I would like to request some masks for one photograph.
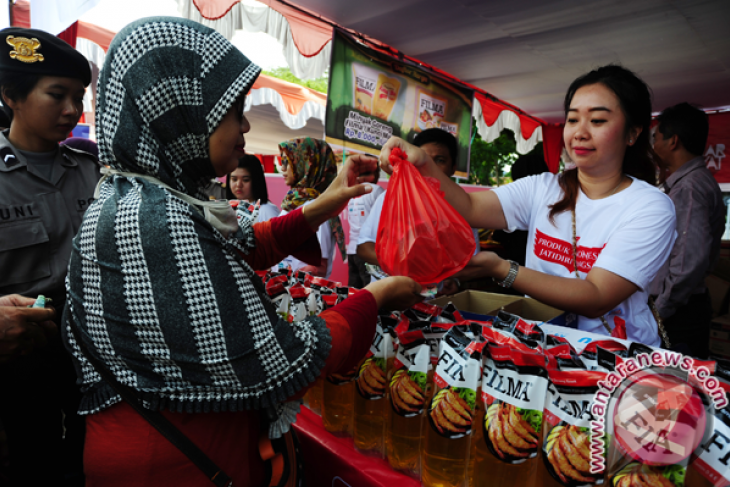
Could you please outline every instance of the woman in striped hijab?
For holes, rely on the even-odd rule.
[[[139,20],[121,30],[110,46],[99,83],[96,122],[101,162],[112,168],[97,188],[97,200],[89,207],[74,243],[67,281],[64,339],[75,360],[84,397],[79,412],[88,416],[85,461],[87,485],[206,485],[206,475],[122,399],[112,381],[132,390],[146,410],[159,411],[240,486],[268,485],[267,470],[258,448],[260,437],[281,438],[291,447],[286,433],[298,409],[297,397],[319,376],[351,368],[366,352],[373,334],[378,307],[407,307],[417,301],[418,284],[407,278],[398,278],[367,288],[320,316],[289,324],[278,316],[254,270],[265,269],[291,253],[309,261],[320,255],[314,229],[341,211],[349,199],[369,191],[357,182],[358,174],[376,167],[375,158],[351,158],[327,191],[309,206],[263,223],[252,224],[249,218],[238,220],[230,206],[208,201],[202,190],[212,177],[225,175],[237,167],[250,126],[243,113],[243,100],[261,70],[217,32],[187,19],[157,17]],[[102,378],[99,367],[112,373]],[[286,478],[296,480],[294,468]]]

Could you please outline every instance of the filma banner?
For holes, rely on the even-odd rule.
[[[345,157],[353,153],[379,154],[382,147],[392,135],[412,142],[417,133],[427,129],[436,128],[449,132],[456,138],[459,149],[456,175],[462,177],[468,176],[469,150],[471,139],[473,90],[384,52],[367,47],[347,34],[336,30],[333,42],[325,129],[326,139],[338,156]]]

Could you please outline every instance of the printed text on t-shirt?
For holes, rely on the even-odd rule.
[[[571,243],[548,235],[536,229],[534,252],[538,258],[545,261],[562,265],[570,272],[574,272],[573,257],[573,249]],[[588,273],[591,269],[605,245],[601,247],[590,248],[577,245],[577,258],[578,270],[584,273]],[[581,238],[577,236],[577,241]]]

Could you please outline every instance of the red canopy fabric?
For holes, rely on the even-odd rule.
[[[560,157],[564,145],[563,134],[563,130],[564,126],[561,124],[550,124],[544,123],[542,124],[543,138],[543,149],[545,161],[549,170],[553,173],[557,173],[559,169]]]
[[[279,13],[286,18],[289,23],[292,37],[297,48],[302,55],[306,57],[312,57],[317,55],[332,39],[333,30],[332,25],[317,18],[313,15],[301,10],[293,8],[275,0],[257,0]],[[211,1],[209,0],[196,0],[199,1]]]
[[[75,22],[65,30],[56,36],[63,40],[73,47],[76,48],[77,35],[78,31],[78,22],[79,21]]]
[[[705,162],[707,166],[713,174],[718,183],[730,183],[730,161],[726,157],[727,150],[730,148],[730,112],[709,114],[709,132],[707,145],[704,152]]]
[[[30,15],[30,2],[27,0],[20,0],[12,5],[12,25],[16,27],[25,28],[31,28]],[[78,21],[57,36],[62,39],[75,48],[76,46],[76,39],[78,35]]]
[[[274,173],[275,163],[275,157],[277,156],[271,155],[256,155],[261,161],[264,168],[264,173]]]
[[[332,28],[331,24],[324,22],[308,12],[286,5],[275,0],[258,0],[285,17],[289,25],[294,43],[301,54],[306,57],[316,56],[332,38]],[[203,17],[209,20],[217,20],[225,16],[240,0],[193,0],[194,5]]]
[[[23,28],[30,28],[30,2],[27,0],[20,0],[12,5],[11,14],[11,21],[13,26]]]
[[[114,32],[95,25],[79,21],[57,36],[76,48],[76,38],[80,37],[86,39],[90,40],[103,48],[106,53],[115,34]],[[18,0],[12,7],[12,25],[18,27],[27,28],[31,28],[30,19],[30,2],[27,0]]]
[[[520,131],[523,139],[529,139],[533,134],[536,128],[542,126],[543,149],[545,161],[550,171],[556,174],[559,168],[560,156],[563,145],[563,137],[562,139],[563,128],[562,124],[551,124],[545,123],[534,117],[528,115],[507,103],[489,97],[480,92],[475,92],[476,101],[481,104],[483,119],[488,126],[492,126],[497,120],[501,113],[506,110],[512,111],[519,117],[520,123]]]
[[[485,123],[490,126],[494,124],[501,113],[505,110],[509,110],[517,114],[520,119],[520,124],[521,134],[524,139],[529,139],[532,135],[535,129],[541,125],[541,121],[522,112],[518,109],[512,107],[504,102],[495,100],[477,91],[476,97],[481,106]]]
[[[204,18],[211,20],[216,20],[226,15],[234,5],[240,1],[238,0],[193,0],[194,5]]]
[[[90,40],[100,46],[107,53],[110,44],[116,34],[115,32],[103,28],[96,25],[87,23],[79,20],[78,25],[78,37]]]
[[[321,105],[326,105],[327,99],[327,95],[299,85],[263,74],[261,74],[257,79],[251,89],[254,90],[264,88],[270,88],[277,92],[281,95],[287,111],[293,115],[299,113],[306,102],[312,101]]]

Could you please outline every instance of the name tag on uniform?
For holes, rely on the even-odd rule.
[[[358,200],[354,200],[350,207],[351,216],[364,217],[365,215],[365,207],[362,203],[357,201]]]
[[[87,199],[77,199],[76,204],[76,209],[79,211],[86,211],[90,205],[94,200],[94,199],[95,198],[91,197]]]
[[[23,203],[16,205],[0,206],[0,223],[6,222],[17,221],[27,219],[38,218],[40,215],[38,208],[35,202]]]

